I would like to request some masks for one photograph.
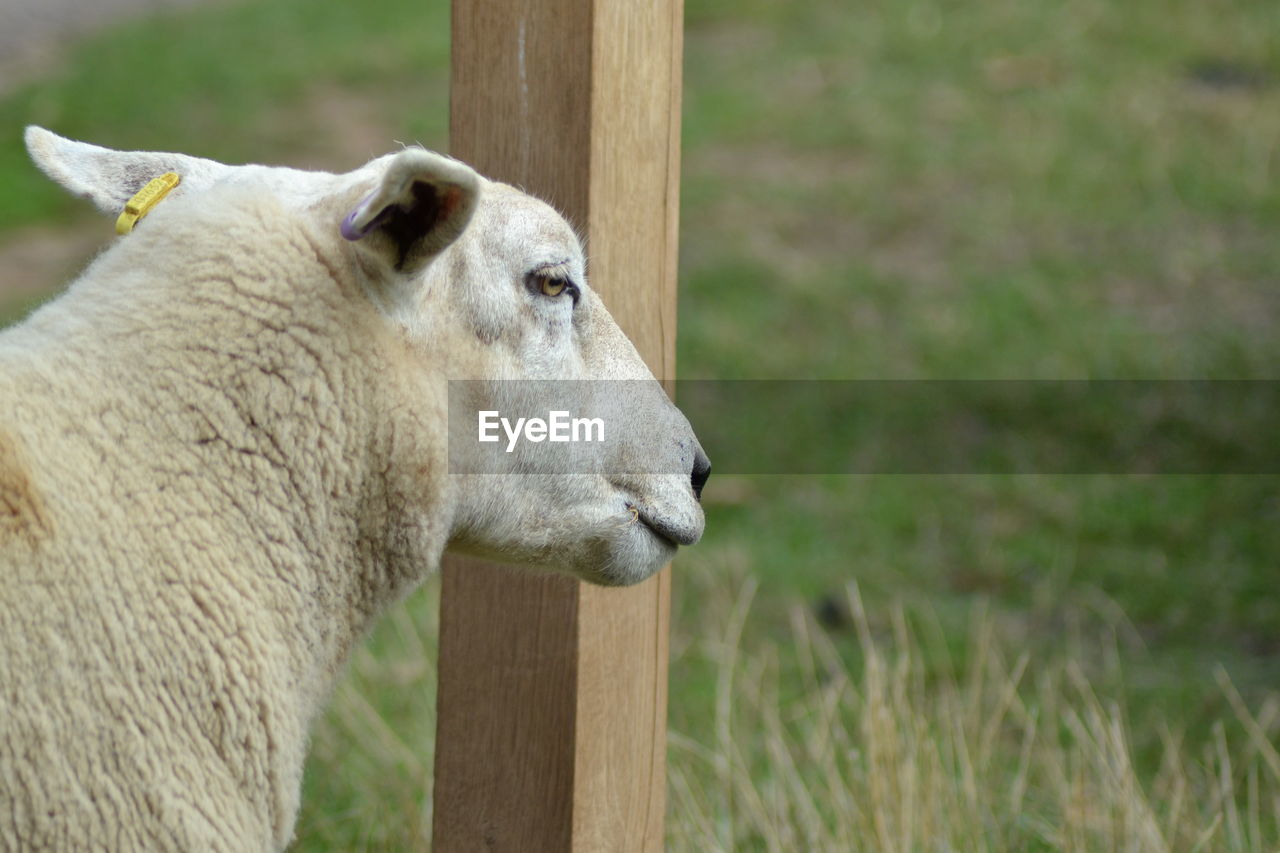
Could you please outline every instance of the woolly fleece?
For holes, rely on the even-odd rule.
[[[443,472],[444,368],[431,366],[444,345],[471,353],[470,371],[512,374],[519,330],[479,333],[473,326],[440,318],[422,294],[468,266],[493,271],[506,250],[492,231],[511,216],[497,216],[495,204],[546,219],[540,228],[572,242],[573,275],[581,277],[581,246],[546,206],[479,178],[461,218],[442,234],[439,219],[409,247],[401,230],[352,243],[339,237],[339,223],[403,160],[390,156],[302,195],[305,203],[254,186],[254,181],[194,178],[112,246],[63,295],[0,337],[0,850],[278,850],[289,844],[296,816],[308,730],[354,645],[377,613],[435,569],[445,548],[463,541],[518,551],[511,532],[486,534],[485,514],[511,514],[492,494],[469,510],[461,486]],[[616,536],[627,536],[615,582],[640,580],[670,558],[675,544],[633,522],[612,491],[605,504]],[[697,447],[685,422],[683,491],[662,498],[662,487],[647,498],[653,506],[678,507],[683,541],[696,540],[702,521],[688,491],[689,447]],[[467,257],[423,271],[434,254],[457,238],[475,201],[479,213],[462,240]],[[614,359],[625,341],[580,281]],[[96,198],[105,211],[138,187],[72,186]],[[566,302],[518,303],[509,316],[568,310]],[[541,553],[550,561],[571,550],[539,530]],[[37,137],[32,146],[45,169],[71,187]],[[522,284],[501,291],[530,300]],[[363,210],[361,226],[382,221]]]

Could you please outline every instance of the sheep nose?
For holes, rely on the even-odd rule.
[[[699,449],[696,454],[692,471],[691,476],[692,489],[696,498],[700,499],[703,488],[709,478],[711,471],[711,464],[707,456]]]

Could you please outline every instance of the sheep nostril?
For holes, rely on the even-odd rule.
[[[691,475],[691,482],[693,491],[696,498],[700,499],[703,488],[709,477],[711,472],[711,464],[709,460],[703,453],[699,452],[695,457],[694,463]]]

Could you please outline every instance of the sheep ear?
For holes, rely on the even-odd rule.
[[[219,163],[176,153],[141,152],[124,152],[66,139],[40,127],[31,126],[26,129],[25,142],[32,160],[48,176],[74,194],[91,199],[102,211],[118,215],[126,203],[149,181],[167,172],[176,172],[182,181],[175,193],[209,187],[232,168]]]
[[[380,168],[376,188],[347,214],[340,227],[343,236],[397,271],[407,274],[415,273],[463,232],[474,210],[480,187],[479,175],[463,163],[423,149],[407,149],[377,162]]]

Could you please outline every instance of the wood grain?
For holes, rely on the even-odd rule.
[[[662,850],[663,840],[670,570],[630,589],[601,589],[561,578],[535,576],[477,561],[448,559],[442,592],[434,838],[435,850],[589,851]],[[588,240],[590,281],[658,378],[674,379],[682,25],[682,0],[638,4],[614,0],[455,0],[452,27],[451,152],[490,177],[512,183],[553,203]]]

